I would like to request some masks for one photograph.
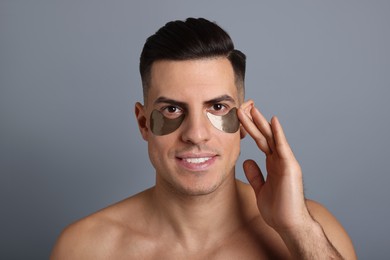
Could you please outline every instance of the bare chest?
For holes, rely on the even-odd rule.
[[[138,238],[138,240],[131,239],[128,243],[120,243],[121,246],[116,248],[112,253],[110,258],[115,259],[195,259],[193,260],[202,259],[221,259],[225,260],[232,259],[288,259],[288,252],[282,242],[278,237],[270,236],[263,236],[254,232],[240,232],[213,246],[207,245],[201,245],[196,248],[192,248],[184,247],[181,241],[171,238],[170,239],[161,237],[159,239],[147,238]]]

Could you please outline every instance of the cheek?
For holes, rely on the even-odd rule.
[[[234,149],[238,155],[240,153],[241,141],[240,135],[238,132],[235,136],[234,143],[233,145]]]
[[[167,162],[167,157],[171,157],[169,152],[174,141],[166,136],[155,136],[152,134],[149,139],[148,142],[148,151],[150,159],[155,168],[159,168],[160,167]]]
[[[240,146],[241,140],[239,132],[236,133],[232,134],[225,133],[224,132],[223,137],[220,138],[218,142],[220,145],[221,149],[223,149],[223,153],[229,157],[230,159],[228,160],[234,160],[236,156],[237,158],[240,152]]]
[[[148,143],[148,147],[149,153],[151,153],[153,155],[158,154],[162,152],[161,149],[164,149],[164,145],[156,138],[154,137],[156,136],[151,136],[149,139]]]

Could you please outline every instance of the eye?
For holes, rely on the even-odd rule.
[[[164,116],[170,119],[174,119],[180,116],[183,112],[184,111],[180,108],[176,106],[170,105],[163,107],[160,111],[162,112]]]
[[[178,111],[178,108],[174,106],[169,106],[164,109],[169,113],[174,113]]]
[[[224,105],[220,104],[214,104],[213,106],[213,110],[218,111],[222,110],[224,107]]]
[[[227,113],[229,109],[228,110],[228,106],[225,105],[220,103],[215,103],[217,104],[213,104],[210,108],[209,110],[212,114],[219,115],[223,115]]]

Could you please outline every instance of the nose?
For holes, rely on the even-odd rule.
[[[211,124],[206,114],[200,112],[198,113],[188,113],[185,119],[184,119],[181,137],[184,142],[194,144],[200,144],[206,142],[210,140],[211,134]]]

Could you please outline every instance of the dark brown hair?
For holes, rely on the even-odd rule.
[[[218,57],[224,57],[228,58],[232,65],[235,75],[236,86],[241,97],[244,97],[244,87],[246,56],[241,51],[234,49],[234,45],[229,35],[220,27],[215,23],[202,18],[189,18],[184,21],[175,21],[169,22],[146,40],[141,54],[139,67],[142,81],[144,99],[146,99],[150,85],[152,63],[159,60],[172,60],[176,61],[196,59],[200,59]]]

